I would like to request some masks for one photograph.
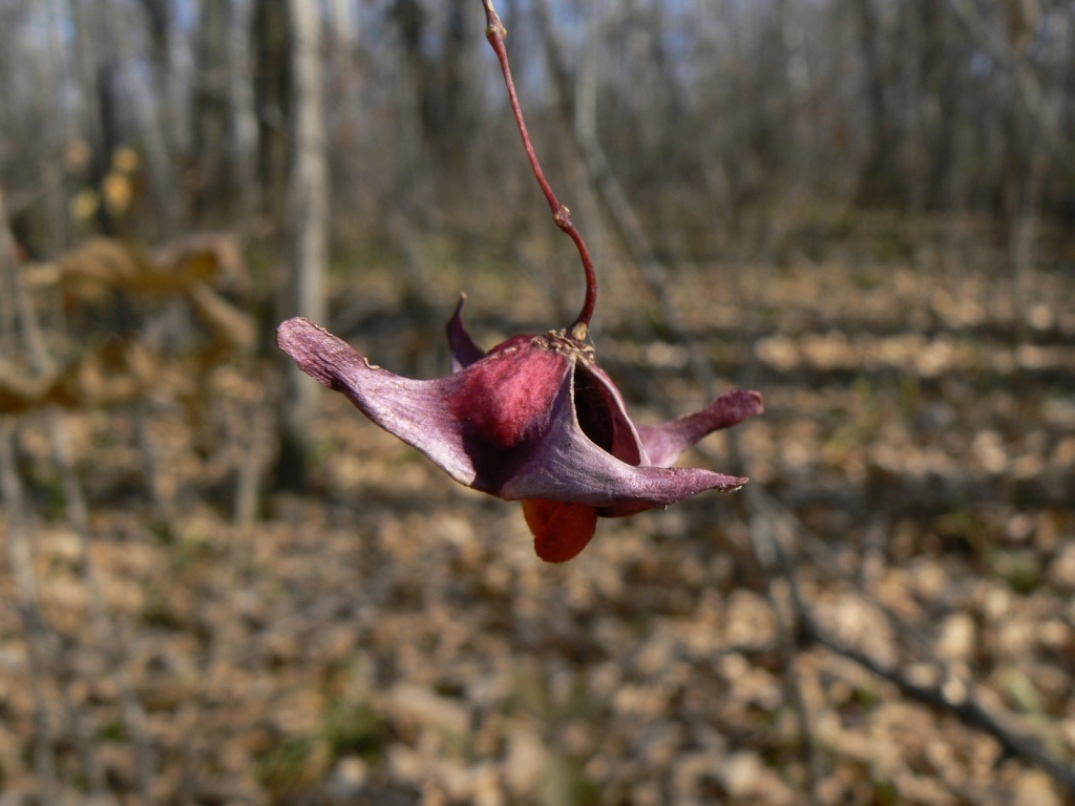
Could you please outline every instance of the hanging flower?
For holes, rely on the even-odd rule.
[[[571,327],[541,335],[516,335],[486,353],[475,344],[462,322],[463,299],[447,327],[454,374],[426,381],[403,378],[372,364],[342,340],[303,318],[292,318],[278,327],[278,343],[308,375],[344,394],[372,421],[419,450],[463,485],[509,500],[520,500],[539,558],[561,563],[577,555],[593,536],[598,518],[627,516],[680,501],[707,490],[735,490],[748,480],[703,469],[670,467],[683,451],[713,431],[726,428],[763,411],[760,394],[738,389],[717,399],[700,412],[657,426],[635,425],[627,414],[621,393],[596,363],[593,349],[586,340],[597,297],[597,278],[589,252],[565,205],[558,201],[542,172],[522,118],[504,46],[505,31],[491,0],[483,0],[487,21],[486,35],[500,62],[513,111],[533,172],[548,202],[556,225],[572,238],[579,252],[586,279],[586,293],[581,311]]]
[[[516,335],[485,353],[471,339],[462,321],[462,299],[447,328],[454,370],[452,375],[432,380],[410,380],[373,365],[342,340],[303,318],[289,319],[278,328],[278,343],[308,375],[344,394],[371,420],[422,452],[461,484],[509,500],[522,500],[525,518],[534,535],[537,554],[546,561],[561,562],[577,555],[594,534],[598,517],[625,516],[675,503],[706,490],[734,490],[747,480],[702,469],[669,467],[685,449],[715,430],[728,427],[762,411],[760,394],[737,390],[720,397],[700,412],[657,426],[635,425],[627,414],[621,393],[595,362],[593,348],[565,331],[555,331],[540,336]]]

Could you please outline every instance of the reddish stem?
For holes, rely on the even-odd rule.
[[[596,305],[597,281],[595,270],[587,247],[581,235],[572,222],[570,210],[558,200],[543,172],[531,143],[517,96],[504,43],[507,33],[491,0],[483,0],[487,21],[486,36],[498,58],[504,77],[512,110],[521,135],[526,153],[536,178],[548,202],[556,225],[572,239],[580,254],[586,277],[586,293],[582,309],[569,330],[572,336],[580,340],[585,338]]]

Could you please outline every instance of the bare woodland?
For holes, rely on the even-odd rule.
[[[583,293],[574,249],[551,223],[515,131],[477,0],[0,0],[0,806],[28,804],[1014,804],[1075,803],[1075,6],[1068,0],[684,0],[500,0],[513,68],[538,155],[594,253],[602,290],[592,330],[596,351],[642,423],[678,416],[735,384],[764,394],[766,414],[698,446],[690,463],[751,476],[747,488],[604,524],[585,553],[561,566],[538,561],[518,507],[462,488],[286,363],[272,341],[276,323],[297,313],[329,326],[377,363],[412,377],[438,377],[449,365],[442,330],[462,290],[481,344],[565,324]]]

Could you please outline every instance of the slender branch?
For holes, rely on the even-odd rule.
[[[974,694],[973,683],[956,677],[901,620],[887,608],[875,602],[904,640],[915,645],[918,655],[928,664],[939,671],[943,681],[955,681],[957,685],[928,686],[915,683],[900,668],[881,663],[860,650],[836,639],[822,628],[804,598],[798,583],[794,561],[775,534],[773,523],[780,517],[801,538],[808,533],[801,521],[761,487],[753,483],[744,489],[747,506],[752,515],[751,537],[755,541],[761,541],[770,561],[762,564],[767,576],[774,573],[786,580],[790,603],[793,610],[799,647],[820,646],[894,685],[906,696],[934,709],[950,713],[966,726],[989,735],[998,741],[1005,756],[1018,758],[1042,770],[1071,792],[1075,794],[1075,767],[1049,752],[1038,738],[1009,727],[1003,715],[994,714]],[[732,452],[743,462],[737,436],[733,430],[728,435]],[[703,446],[697,446],[704,457],[710,452]],[[856,581],[844,576],[849,583],[859,587]],[[834,573],[831,563],[825,570]]]
[[[957,685],[926,686],[913,682],[897,667],[884,664],[855,648],[844,644],[827,633],[819,624],[802,596],[791,558],[773,533],[771,525],[773,501],[759,487],[752,485],[746,488],[748,504],[753,513],[753,521],[765,527],[751,530],[755,539],[762,538],[768,551],[772,553],[772,569],[787,581],[790,601],[798,624],[797,633],[800,647],[821,646],[894,685],[905,695],[935,709],[951,713],[965,725],[990,735],[997,740],[1006,756],[1016,757],[1041,769],[1075,794],[1075,767],[1050,754],[1036,737],[1024,734],[1005,725],[1003,719],[994,714],[974,695],[972,683],[958,678],[926,651],[921,652],[927,662],[939,671],[945,681],[955,681]],[[799,528],[798,521],[791,521],[794,527]]]
[[[533,172],[548,202],[556,225],[572,239],[578,249],[586,277],[586,294],[581,311],[569,329],[573,338],[585,340],[596,303],[597,279],[591,256],[582,236],[572,222],[570,210],[557,198],[543,172],[529,137],[513,81],[505,45],[506,30],[491,0],[483,0],[487,22],[486,36],[496,55],[503,73],[511,107]]]
[[[974,696],[972,683],[952,675],[945,665],[924,653],[929,664],[940,671],[944,680],[955,681],[958,685],[927,686],[913,682],[899,668],[881,663],[860,650],[844,644],[825,632],[818,623],[802,596],[792,562],[784,548],[770,531],[767,544],[774,557],[776,570],[787,580],[791,602],[798,620],[798,634],[801,646],[819,645],[850,661],[896,686],[905,695],[933,708],[951,713],[967,726],[991,735],[998,741],[1005,755],[1020,758],[1044,771],[1075,794],[1075,767],[1062,761],[1047,751],[1036,737],[1025,735],[1008,727]],[[768,522],[771,514],[764,495],[759,491],[748,495],[748,501],[758,520]]]
[[[967,726],[990,735],[999,743],[1005,756],[1019,758],[1041,769],[1070,791],[1075,794],[1075,767],[1060,760],[1048,752],[1037,738],[1020,733],[1007,727],[974,696],[971,685],[959,679],[957,686],[929,686],[917,684],[908,678],[897,668],[883,664],[857,649],[844,645],[825,633],[804,609],[801,625],[801,636],[805,644],[813,643],[824,647],[834,653],[851,661],[877,676],[893,684],[905,695],[933,708],[951,713]]]

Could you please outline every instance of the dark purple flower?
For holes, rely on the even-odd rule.
[[[527,523],[534,535],[537,554],[548,562],[564,562],[578,554],[594,534],[597,518],[624,516],[678,502],[706,490],[735,490],[748,480],[703,469],[669,467],[684,450],[715,430],[726,428],[763,411],[760,394],[738,389],[720,397],[700,412],[657,426],[635,425],[627,414],[621,394],[605,373],[595,364],[593,348],[564,331],[512,337],[486,353],[474,343],[462,322],[463,299],[447,327],[454,373],[431,381],[403,378],[372,364],[343,341],[303,318],[290,319],[278,327],[278,343],[308,375],[344,394],[371,420],[421,451],[463,485],[509,500],[522,500]]]

